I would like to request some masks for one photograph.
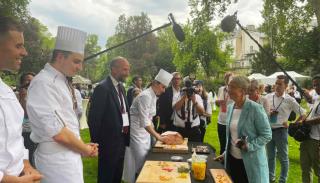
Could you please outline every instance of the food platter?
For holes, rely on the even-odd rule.
[[[158,140],[152,149],[153,152],[158,152],[175,153],[188,153],[189,151],[188,144],[188,140],[189,139],[185,138],[182,144],[178,145],[169,145],[162,143],[164,142],[159,141]]]
[[[190,173],[189,172],[188,163],[184,162],[159,161],[146,161],[137,179],[136,183],[191,183]]]
[[[233,183],[231,179],[228,175],[224,169],[210,169],[210,172],[212,176],[215,181],[215,183]]]

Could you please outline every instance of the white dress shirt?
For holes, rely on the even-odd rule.
[[[313,96],[313,100],[314,102],[311,113],[310,114],[310,118],[316,118],[320,117],[320,104],[319,106],[320,100],[320,96],[317,94]],[[312,125],[310,134],[310,138],[317,140],[320,140],[320,124],[316,125]]]
[[[283,123],[288,121],[289,116],[292,111],[294,111],[298,116],[305,114],[306,111],[300,106],[294,98],[289,95],[285,93],[281,96],[279,98],[275,93],[271,93],[265,96],[269,102],[270,106],[270,111],[277,110],[278,112],[277,119],[276,123],[271,123],[271,127],[274,128],[278,128],[283,127]]]
[[[236,148],[236,143],[237,143],[239,138],[238,131],[238,123],[240,118],[241,112],[243,110],[239,109],[234,109],[232,114],[232,118],[230,124],[231,143],[230,149],[230,153],[234,158],[238,159],[242,159],[241,151],[237,146]]]
[[[10,87],[5,84],[0,77],[0,182],[5,174],[7,175],[18,176],[22,171],[24,167],[23,160],[28,158],[28,150],[26,150],[23,143],[22,130],[22,125],[24,114],[24,112],[20,104],[17,99],[15,94]]]
[[[181,128],[185,128],[185,122],[187,122],[188,113],[187,108],[187,100],[186,100],[184,105],[184,109],[182,109],[185,113],[185,117],[186,119],[184,120],[179,117],[179,116],[183,115],[181,113],[181,109],[177,110],[174,110],[174,126],[181,127]],[[200,118],[197,112],[196,113],[196,109],[194,109],[195,113],[194,115],[196,116],[195,119],[192,113],[193,109],[193,104],[191,100],[190,112],[191,112],[190,118],[191,126],[192,127],[199,126],[200,124]],[[203,108],[203,101],[201,97],[197,94],[195,94],[196,103],[199,103],[196,105],[198,105]],[[184,96],[180,95],[178,96],[180,97],[174,97],[173,100],[173,106]]]
[[[219,88],[218,93],[217,100],[225,100],[226,102],[226,110],[227,108],[227,106],[233,102],[232,98],[231,100],[230,98],[227,91],[227,87],[225,86],[223,86]],[[218,123],[224,125],[226,125],[227,110],[224,112],[223,113],[222,108],[220,104],[220,109],[218,117]]]
[[[69,88],[66,77],[48,63],[44,67],[34,78],[29,86],[27,100],[27,110],[31,125],[32,130],[30,138],[35,142],[39,143],[35,152],[35,163],[37,168],[44,176],[41,182],[46,183],[66,182],[71,183],[83,183],[83,171],[81,155],[65,146],[54,141],[53,137],[60,133],[64,126],[70,130],[74,135],[80,139],[80,134],[79,129],[80,127],[76,112],[73,107],[74,102],[73,101],[72,92]],[[59,115],[63,119],[59,120]]]
[[[123,94],[122,99],[122,100],[124,107],[124,113],[122,114],[123,122],[123,127],[128,126],[129,126],[129,119],[128,112],[126,110],[126,106],[124,93],[121,94]],[[119,103],[121,104],[121,100],[119,95],[118,86],[121,83],[119,82],[111,75],[110,76],[111,80],[118,94]],[[123,92],[125,92],[124,90]]]

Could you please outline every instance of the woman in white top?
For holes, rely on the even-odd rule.
[[[226,133],[227,135],[226,152],[217,159],[225,159],[225,167],[232,178],[234,182],[244,183],[248,182],[253,183],[269,183],[269,176],[267,158],[265,146],[272,138],[271,130],[267,116],[262,106],[246,98],[246,93],[249,86],[249,80],[243,76],[235,76],[228,85],[228,92],[230,97],[235,103],[228,105],[226,123],[227,121],[227,129]]]

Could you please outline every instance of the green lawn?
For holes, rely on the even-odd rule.
[[[300,183],[301,181],[301,171],[299,161],[299,143],[295,141],[290,136],[289,138],[289,155],[290,163],[289,172],[288,183]],[[220,149],[219,144],[217,132],[217,119],[218,111],[214,112],[213,111],[212,122],[208,127],[207,130],[205,137],[205,142],[209,143],[210,144],[218,150]],[[84,169],[84,173],[85,183],[95,183],[96,181],[97,165],[97,159],[91,159],[85,158],[84,160],[83,158]],[[86,142],[90,141],[89,140],[89,133],[87,129],[81,131],[81,135]],[[277,168],[276,166],[277,173],[277,177],[279,176],[280,166],[279,162],[277,162]],[[316,183],[316,179],[315,177],[313,183]]]

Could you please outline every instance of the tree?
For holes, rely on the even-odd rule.
[[[19,21],[22,25],[24,30],[25,46],[28,52],[28,56],[23,59],[22,65],[19,73],[32,71],[37,73],[50,58],[51,50],[52,49],[54,40],[51,35],[48,31],[47,27],[43,25],[36,19],[30,16],[27,7],[30,1],[28,0],[21,0],[17,1],[11,0],[5,1],[0,1],[0,16],[8,16],[13,17]],[[10,74],[5,73],[1,75],[3,76],[7,82],[12,83],[16,82],[17,76]]]
[[[86,77],[90,79],[91,80],[96,81],[100,79],[100,77],[98,73],[101,72],[97,66],[99,61],[101,61],[100,58],[100,56],[96,57],[86,61],[83,65],[83,69],[80,73],[81,75]],[[88,35],[87,38],[85,48],[85,57],[87,57],[100,51],[101,51],[101,47],[98,44],[98,36],[94,34],[90,34],[92,35]]]
[[[260,73],[265,75],[269,75],[275,72],[275,68],[277,68],[277,65],[273,62],[270,59],[265,53],[261,51],[261,48],[260,51],[254,55],[251,63],[252,67],[252,73]],[[268,53],[272,53],[272,49],[271,49],[270,45],[265,45],[264,48]]]
[[[270,39],[270,41],[273,52],[281,55],[287,59],[282,63],[285,68],[293,69],[297,71],[304,71],[309,70],[312,72],[319,72],[312,66],[316,66],[320,64],[319,55],[320,55],[319,42],[315,42],[315,40],[319,40],[320,35],[319,26],[317,28],[311,29],[311,23],[312,18],[319,7],[313,5],[311,0],[304,4],[298,3],[306,1],[294,0],[286,0],[282,1],[272,0],[265,0],[264,9],[262,13],[265,20],[262,26],[262,30],[267,34]]]
[[[158,48],[157,45],[157,40],[155,34],[150,34],[111,51],[108,53],[108,57],[111,58],[117,56],[122,56],[127,58],[131,65],[131,74],[133,75],[137,74],[141,75],[146,78],[151,78],[157,71],[157,70],[153,62],[155,57],[155,54]],[[106,47],[110,47],[135,37],[146,32],[151,30],[152,26],[150,18],[144,13],[142,13],[138,16],[129,16],[128,19],[125,15],[121,15],[118,20],[118,23],[116,27],[116,33],[108,39]]]

